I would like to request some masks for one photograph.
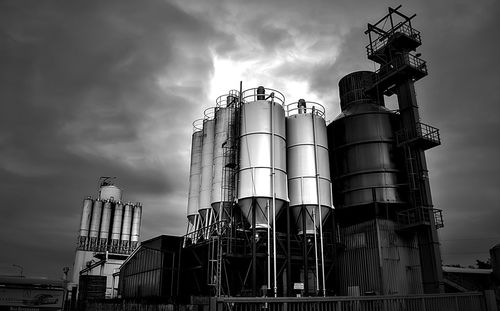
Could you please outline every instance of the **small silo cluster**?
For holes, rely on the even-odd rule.
[[[82,275],[106,276],[106,297],[111,297],[113,293],[113,280],[112,275],[124,261],[138,246],[139,242],[142,211],[141,203],[122,202],[122,190],[105,179],[99,186],[97,198],[88,197],[83,200],[82,211],[78,235],[72,282],[75,287],[79,284],[79,280]]]
[[[98,197],[94,199],[90,196],[84,199],[83,203],[77,249],[86,251],[105,252],[124,254],[128,254],[135,249],[139,241],[140,228],[142,213],[142,207],[140,203],[122,202],[122,191],[114,185],[105,185],[100,188]]]

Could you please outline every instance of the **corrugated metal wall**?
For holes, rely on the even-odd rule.
[[[161,292],[162,288],[161,284],[162,278],[164,254],[159,250],[146,248],[142,248],[121,268],[120,281],[120,293],[123,298],[131,297],[135,298],[148,297],[156,297],[161,296]]]
[[[339,268],[337,281],[340,295],[363,295],[370,292],[380,294],[415,294],[422,293],[422,283],[420,273],[420,264],[416,234],[408,233],[404,235],[395,232],[393,221],[377,219],[346,227],[340,229],[340,241],[345,246],[344,250],[339,252]]]

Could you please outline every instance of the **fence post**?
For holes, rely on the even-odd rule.
[[[485,290],[484,292],[484,296],[486,308],[486,311],[495,311],[499,310],[497,308],[495,292],[492,290]]]

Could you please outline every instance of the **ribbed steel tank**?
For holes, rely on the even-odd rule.
[[[193,123],[194,131],[192,135],[191,160],[190,168],[189,187],[188,199],[187,216],[188,220],[190,224],[190,228],[189,233],[195,229],[195,226],[199,208],[201,173],[202,144],[203,137],[202,126],[199,121],[203,120],[198,120]]]
[[[114,185],[105,185],[107,186],[102,186],[99,191],[99,199],[103,201],[108,200],[120,201],[122,197],[122,193],[121,189]]]
[[[272,201],[274,192],[276,216],[288,199],[287,175],[286,166],[286,136],[284,104],[284,97],[280,92],[270,89],[259,88],[247,90],[242,94],[242,103],[240,109],[239,164],[238,177],[238,204],[244,217],[252,226],[253,220],[253,209],[255,209],[255,229],[265,229],[272,225]],[[266,214],[270,215],[269,220]]]
[[[140,230],[142,214],[142,206],[138,203],[134,206],[133,213],[132,223],[131,230],[131,247],[134,248],[137,246],[139,239],[140,234]]]
[[[209,225],[211,210],[211,196],[213,172],[213,161],[214,139],[215,121],[213,117],[213,108],[205,112],[206,117],[203,122],[203,136],[202,145],[201,168],[201,176],[199,206],[198,210],[201,220],[202,226],[206,226]]]
[[[286,121],[287,139],[287,163],[288,185],[290,200],[289,206],[299,234],[302,234],[305,226],[306,234],[314,234],[320,225],[320,213],[322,222],[333,207],[332,200],[327,133],[325,119],[325,110],[323,106],[317,103],[302,101],[287,105],[287,117]]]
[[[366,86],[373,84],[374,72],[361,71],[349,74],[340,80],[339,84],[342,113],[328,126],[328,133],[333,177],[335,181],[334,201],[338,208],[360,205],[376,202],[383,203],[402,203],[399,187],[398,176],[400,172],[396,163],[394,130],[393,125],[397,119],[397,115],[384,107],[382,101],[364,92]]]
[[[101,220],[100,231],[100,235],[99,235],[101,242],[101,244],[106,244],[107,240],[109,236],[110,227],[112,212],[112,205],[113,203],[109,200],[108,200],[104,203],[103,208],[103,210]]]
[[[92,238],[96,238],[96,240],[99,236],[99,232],[101,221],[102,210],[102,206],[103,204],[101,200],[95,200],[93,205],[92,214],[92,218],[90,226],[89,237]]]
[[[82,237],[88,237],[89,235],[89,229],[91,221],[92,215],[92,209],[93,201],[91,197],[90,196],[86,198],[85,198],[83,202],[82,210],[82,214],[81,218],[79,236]]]
[[[113,216],[112,228],[111,233],[111,243],[114,251],[119,244],[122,226],[123,212],[123,206],[122,202],[117,202],[115,205]]]
[[[236,108],[234,107],[238,97],[237,92],[221,96],[216,100],[215,121],[215,132],[213,158],[213,175],[211,197],[211,205],[217,219],[227,219],[229,205],[231,204],[227,195],[224,191],[229,188],[234,179],[232,174],[227,172],[228,168],[224,169],[228,161],[233,163],[234,159],[227,159],[232,156],[230,149],[232,142],[230,136],[234,129]],[[219,215],[221,208],[227,211]],[[226,172],[225,177],[223,172]]]
[[[122,227],[121,234],[121,245],[127,247],[129,246],[130,237],[133,214],[133,208],[132,203],[128,202],[124,207]]]

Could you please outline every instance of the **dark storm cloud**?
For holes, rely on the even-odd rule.
[[[163,1],[150,1],[146,7],[134,1],[88,1],[81,3],[58,1],[3,1],[0,11],[0,98],[2,109],[0,128],[0,158],[2,213],[0,220],[2,253],[1,261],[25,265],[27,273],[45,271],[33,258],[52,258],[53,263],[44,273],[58,276],[61,266],[71,265],[79,218],[81,199],[86,195],[96,195],[97,180],[100,175],[118,176],[118,182],[125,190],[125,200],[142,201],[145,207],[157,197],[184,192],[187,182],[178,178],[187,175],[189,138],[185,125],[199,105],[198,100],[206,91],[208,76],[213,67],[208,51],[209,40],[217,41],[218,34],[206,23]],[[165,214],[166,202],[157,199],[157,204],[143,214],[162,220],[167,228],[169,222],[177,229],[177,220]],[[173,214],[183,219],[184,210],[177,207]],[[186,207],[184,200],[169,203]],[[149,232],[151,236],[163,232]]]

